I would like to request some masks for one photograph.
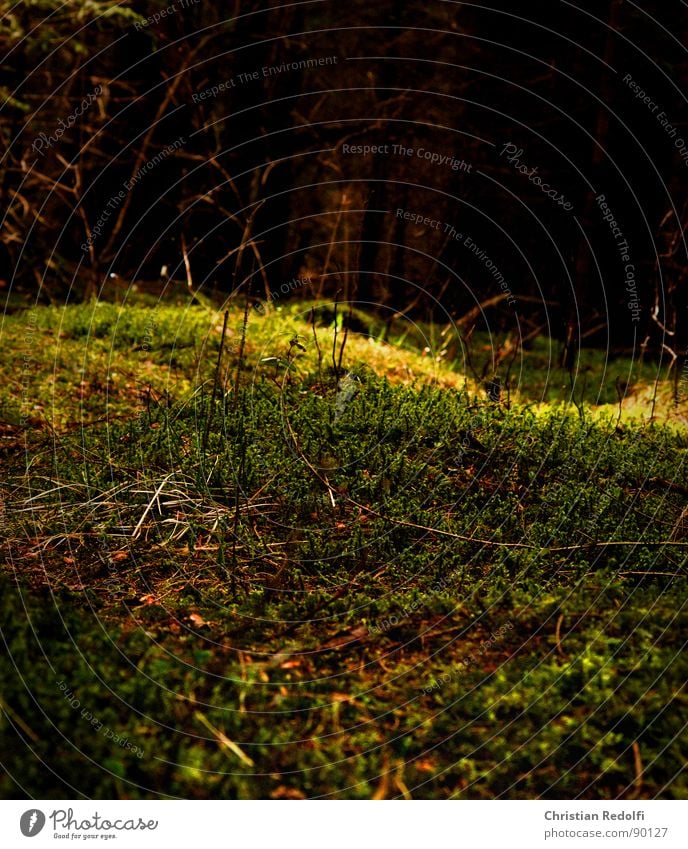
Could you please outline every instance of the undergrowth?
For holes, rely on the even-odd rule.
[[[28,346],[26,316],[6,318],[5,343],[33,363],[26,382],[16,371],[4,399],[2,627],[2,791],[3,796],[360,798],[679,797],[687,791],[680,746],[686,665],[680,654],[685,624],[687,528],[684,465],[688,439],[682,430],[595,415],[584,403],[543,406],[488,398],[480,385],[430,357],[383,341],[376,329],[356,335],[312,315],[250,315],[242,345],[241,314],[233,311],[220,352],[223,321],[205,309],[88,306],[35,310]]]

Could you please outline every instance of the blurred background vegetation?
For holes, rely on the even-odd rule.
[[[43,0],[18,4],[0,2],[2,47],[0,203],[4,216],[0,257],[4,289],[56,302],[98,294],[109,280],[158,280],[161,268],[203,291],[229,293],[251,283],[252,293],[264,295],[297,277],[309,282],[292,297],[332,296],[338,289],[360,304],[372,303],[426,320],[469,318],[476,330],[513,330],[521,339],[542,333],[568,343],[568,362],[579,343],[627,351],[637,346],[682,362],[687,340],[683,190],[686,163],[659,115],[662,110],[679,138],[686,121],[684,52],[688,23],[671,4],[603,2],[592,13],[569,4],[529,0],[480,4],[407,2],[301,3],[109,2]],[[616,243],[594,200],[603,193],[628,242],[635,273],[640,321],[633,321]],[[564,210],[500,153],[508,142],[523,150],[520,160],[573,204]],[[348,144],[410,146],[449,158],[443,165],[417,155],[359,155],[343,152]],[[426,226],[396,215],[397,208],[428,217],[441,226]],[[499,268],[516,300],[514,309],[487,263]],[[653,97],[646,106],[623,79],[628,75]],[[449,236],[448,226],[470,237],[484,256]]]

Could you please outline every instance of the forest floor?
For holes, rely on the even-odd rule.
[[[358,314],[348,335],[332,308],[289,305],[248,311],[244,342],[242,309],[231,307],[223,342],[223,313],[198,305],[101,303],[38,308],[5,316],[0,329],[0,626],[4,643],[0,658],[0,796],[51,798],[650,798],[685,798],[686,657],[681,654],[688,628],[687,387],[672,382],[655,364],[585,350],[575,376],[556,368],[557,345],[542,337],[515,351],[510,338],[466,337],[449,328],[380,325]],[[491,401],[483,383],[497,373],[504,386]]]

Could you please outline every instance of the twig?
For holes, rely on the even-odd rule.
[[[399,760],[397,766],[394,778],[394,784],[400,792],[404,799],[408,801],[412,800],[412,796],[403,778],[404,768],[404,760]]]
[[[215,727],[210,722],[200,711],[194,711],[194,717],[209,730],[220,744],[227,748],[241,760],[246,766],[254,767],[254,761],[247,755],[243,751],[236,743],[227,737],[225,733]]]
[[[24,721],[20,716],[16,713],[0,698],[0,711],[4,712],[11,721],[13,720],[24,732],[28,736],[35,742],[38,742],[40,738]]]
[[[389,779],[390,775],[388,755],[384,754],[383,757],[382,771],[379,777],[379,783],[377,788],[371,798],[373,800],[383,800],[387,798],[389,787]],[[382,666],[380,659],[378,659],[378,663]]]
[[[635,789],[633,794],[633,798],[637,798],[642,789],[643,783],[642,777],[643,775],[643,768],[641,755],[639,745],[637,741],[633,741],[632,748],[634,759],[634,764],[635,776],[634,783]]]
[[[472,308],[455,322],[456,326],[460,328],[461,327],[469,324],[480,316],[486,308],[497,305],[511,296],[505,293],[500,293],[500,294],[493,296]]]
[[[187,281],[187,287],[190,295],[193,296],[194,294],[193,281],[192,274],[186,243],[185,235],[182,232],[181,239],[182,254]]]
[[[564,620],[564,614],[560,614],[557,621],[556,625],[555,634],[556,645],[558,654],[565,660],[568,660],[567,656],[563,650],[561,640],[561,627]]]
[[[172,476],[175,472],[170,472],[162,481],[144,511],[132,534],[132,539],[137,539],[144,521],[151,509],[154,503],[156,502],[166,483]]]
[[[680,573],[678,572],[668,573],[670,572],[646,571],[626,571],[617,573],[620,577],[624,577],[628,575],[656,576],[669,577],[678,577]]]

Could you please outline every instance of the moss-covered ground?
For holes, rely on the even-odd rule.
[[[0,325],[0,481],[2,552],[0,608],[0,795],[6,797],[185,798],[612,798],[685,797],[686,632],[688,525],[684,389],[651,362],[585,351],[573,376],[557,368],[556,345],[542,338],[511,354],[510,339],[466,338],[455,328],[385,325],[361,315],[347,320],[329,304],[247,309],[232,304],[223,340],[223,313],[202,305],[99,303],[16,311]],[[498,400],[482,386],[496,374],[503,384]]]

